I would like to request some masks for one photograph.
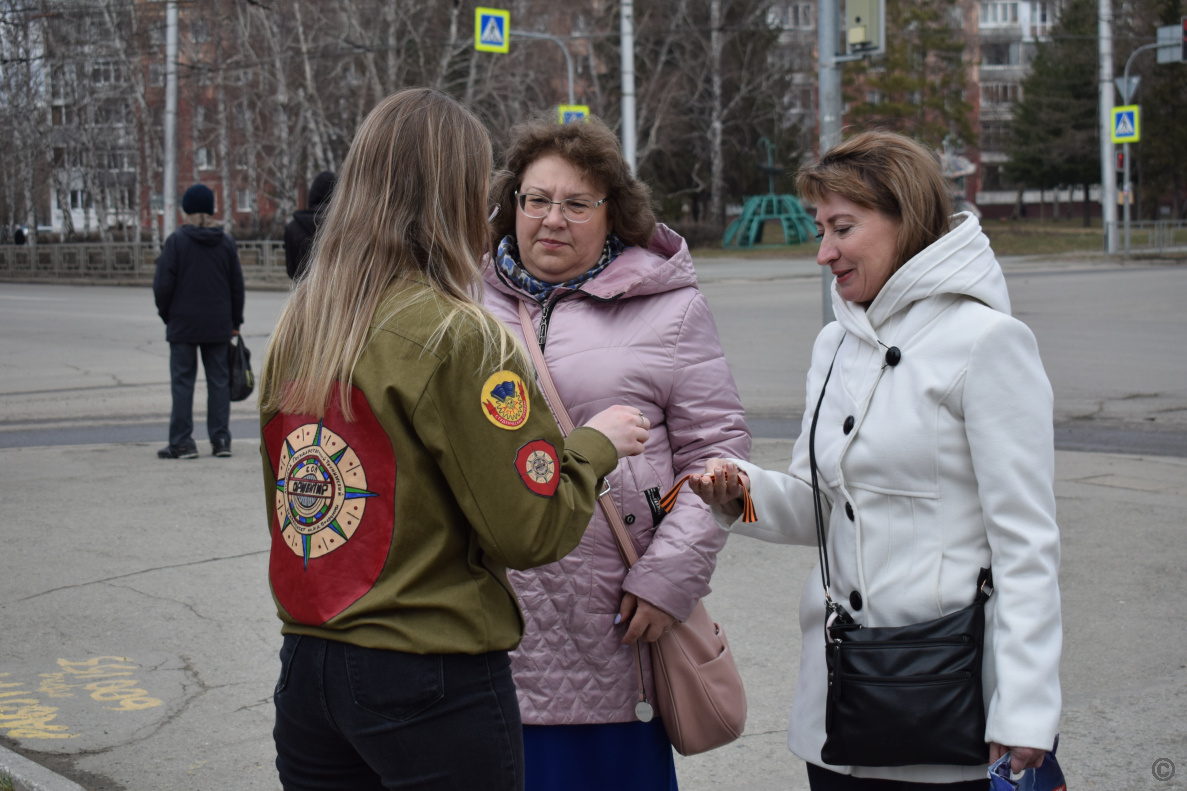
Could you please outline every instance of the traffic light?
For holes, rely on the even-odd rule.
[[[1125,167],[1125,157],[1124,150],[1118,149],[1116,152],[1116,171],[1124,171]]]

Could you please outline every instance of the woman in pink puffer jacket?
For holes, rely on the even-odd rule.
[[[614,135],[599,121],[561,125],[546,119],[517,126],[493,193],[500,209],[493,226],[499,249],[485,270],[486,304],[500,319],[521,333],[518,305],[525,304],[559,394],[576,425],[612,403],[638,406],[651,430],[643,455],[622,461],[609,478],[612,495],[641,558],[628,573],[600,508],[577,549],[558,563],[508,575],[520,599],[526,622],[525,637],[512,657],[525,735],[527,790],[642,789],[658,791],[677,788],[671,746],[658,719],[644,724],[635,716],[639,692],[635,655],[639,649],[647,700],[655,701],[648,645],[676,620],[686,620],[699,599],[709,593],[710,578],[725,537],[698,498],[681,498],[669,515],[659,509],[659,498],[683,474],[703,471],[703,460],[717,456],[748,457],[751,445],[740,400],[684,239],[653,218],[647,187],[632,176]]]

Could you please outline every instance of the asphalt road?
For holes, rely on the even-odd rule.
[[[234,405],[235,457],[168,463],[154,458],[165,437],[168,407],[167,347],[147,289],[0,284],[0,499],[7,513],[0,539],[0,743],[93,791],[276,789],[270,728],[280,633],[267,589],[267,536],[251,401]],[[1121,265],[1063,259],[1005,261],[1016,313],[1035,330],[1055,392],[1061,451],[1057,455],[1057,497],[1063,538],[1064,698],[1061,757],[1071,788],[1177,789],[1187,771],[1187,533],[1182,515],[1187,507],[1187,313],[1187,267]],[[799,655],[796,602],[816,551],[733,538],[720,557],[708,608],[727,630],[750,694],[748,733],[735,745],[676,763],[684,791],[783,791],[807,788],[801,762],[785,749],[785,727]],[[812,262],[708,261],[698,268],[757,436],[754,460],[772,468],[785,468],[803,405],[803,377],[820,314],[819,277]],[[258,363],[284,294],[249,292],[244,332]],[[1176,777],[1159,782],[1150,768],[1163,759],[1178,765]]]

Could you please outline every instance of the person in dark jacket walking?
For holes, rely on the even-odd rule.
[[[323,171],[316,176],[310,188],[308,198],[308,208],[294,212],[293,219],[286,225],[284,243],[287,273],[291,279],[296,280],[307,268],[314,238],[317,228],[325,214],[336,182],[336,174],[331,171]]]
[[[166,338],[170,344],[170,364],[172,404],[168,446],[157,452],[164,459],[191,459],[199,456],[193,437],[192,405],[199,350],[207,381],[207,429],[214,456],[231,457],[229,343],[243,322],[244,284],[236,243],[213,222],[214,196],[210,189],[197,183],[186,191],[181,202],[187,223],[169,236],[157,261],[153,287],[158,313],[167,326]]]

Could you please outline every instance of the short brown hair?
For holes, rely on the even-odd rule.
[[[647,247],[655,228],[656,219],[650,204],[650,188],[631,174],[616,136],[602,121],[591,116],[582,122],[559,124],[553,117],[539,116],[513,127],[503,169],[494,176],[491,196],[501,209],[491,225],[496,240],[515,233],[516,206],[514,193],[521,185],[523,175],[529,166],[542,157],[551,154],[560,156],[606,192],[610,229],[628,246]]]
[[[900,134],[881,131],[868,131],[853,136],[828,151],[820,161],[801,168],[797,176],[797,185],[800,195],[814,202],[822,200],[827,192],[838,195],[862,207],[878,211],[901,222],[894,271],[947,232],[951,210],[949,187],[943,176],[937,155],[917,142]]]

